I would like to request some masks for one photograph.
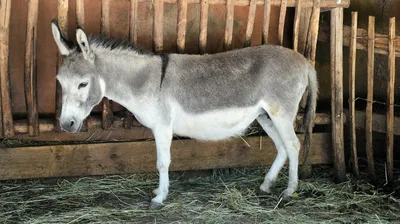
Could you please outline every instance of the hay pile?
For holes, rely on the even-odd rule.
[[[387,223],[400,222],[400,188],[399,184],[388,192],[384,192],[367,183],[350,179],[346,182],[339,184],[334,184],[330,172],[331,168],[316,168],[312,180],[300,181],[299,189],[291,202],[278,204],[278,197],[280,192],[284,190],[287,182],[286,170],[282,172],[272,195],[258,195],[258,188],[262,181],[265,172],[264,168],[217,170],[204,173],[195,177],[189,173],[172,173],[171,178],[171,192],[164,208],[160,210],[148,210],[149,202],[152,196],[151,191],[157,186],[157,176],[151,175],[142,176],[136,175],[126,177],[118,176],[112,176],[93,178],[86,177],[74,180],[68,179],[0,182],[0,223],[322,223]]]

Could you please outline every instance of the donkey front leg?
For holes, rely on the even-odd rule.
[[[163,202],[166,198],[168,194],[169,182],[169,178],[168,174],[169,166],[171,161],[170,150],[172,138],[172,128],[168,127],[158,127],[153,130],[153,134],[155,138],[157,151],[157,168],[159,172],[159,184],[158,188],[153,191],[157,196],[151,200],[151,208],[157,208],[163,205]]]

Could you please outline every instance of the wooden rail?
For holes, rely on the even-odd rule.
[[[227,4],[226,23],[225,29],[224,44],[224,50],[226,50],[227,51],[232,49],[232,44],[233,28],[234,6],[235,0],[227,0]]]

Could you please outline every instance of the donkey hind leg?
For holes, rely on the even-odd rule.
[[[151,204],[151,208],[156,208],[161,207],[168,194],[169,182],[169,177],[168,173],[169,167],[171,161],[170,150],[172,139],[172,129],[167,127],[160,127],[153,130],[156,143],[157,153],[157,168],[159,172],[159,184],[158,188],[152,191],[157,194],[155,198],[152,199]]]
[[[279,173],[287,159],[287,154],[285,146],[274,124],[270,118],[269,119],[267,115],[261,115],[256,119],[263,129],[273,141],[275,144],[278,153],[273,163],[265,177],[264,180],[263,184],[260,186],[260,190],[264,192],[270,193],[270,189],[273,185],[274,184]]]
[[[274,123],[277,130],[285,146],[287,155],[289,160],[289,177],[288,186],[286,190],[282,194],[282,199],[289,199],[296,190],[298,183],[298,162],[300,147],[300,142],[296,135],[294,130],[293,123],[290,119],[285,118],[281,116],[271,116],[272,122]]]

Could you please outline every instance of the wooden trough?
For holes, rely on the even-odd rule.
[[[0,134],[2,138],[52,142],[49,146],[35,146],[0,149],[0,179],[9,179],[110,174],[155,171],[155,150],[151,132],[134,120],[131,113],[124,109],[116,110],[114,104],[107,99],[103,99],[101,107],[86,120],[82,132],[74,135],[61,132],[57,121],[61,111],[61,89],[55,80],[49,80],[55,88],[55,108],[53,113],[40,113],[38,78],[37,64],[38,58],[38,20],[40,0],[28,0],[24,65],[24,93],[26,113],[17,113],[12,111],[20,102],[14,101],[11,95],[9,62],[10,54],[10,18],[14,18],[12,11],[13,4],[23,4],[18,1],[0,0],[0,64],[1,98]],[[143,24],[143,19],[139,9],[146,10],[147,16],[152,23],[152,47],[155,52],[163,52],[166,32],[165,21],[166,5],[176,5],[176,51],[180,53],[188,52],[188,40],[193,36],[188,30],[189,7],[193,14],[193,4],[199,9],[198,28],[198,54],[208,53],[208,45],[217,43],[209,37],[211,26],[210,20],[218,17],[210,6],[225,7],[225,23],[223,35],[223,50],[230,50],[237,47],[234,42],[235,32],[235,12],[247,13],[242,47],[258,44],[253,40],[256,26],[261,27],[261,44],[268,44],[271,37],[272,24],[277,28],[277,44],[285,44],[285,30],[290,27],[287,23],[287,8],[295,8],[292,47],[302,53],[315,65],[315,61],[321,8],[330,9],[331,17],[330,38],[332,107],[331,114],[320,113],[316,115],[316,125],[332,124],[332,134],[320,133],[314,134],[309,164],[334,164],[338,181],[345,179],[344,143],[343,128],[344,121],[343,106],[343,8],[349,7],[349,0],[342,0],[340,4],[335,0],[168,0],[125,0],[77,1],[59,0],[57,4],[57,20],[63,32],[67,34],[73,22],[87,29],[92,29],[87,24],[94,24],[93,19],[85,15],[93,9],[86,6],[96,3],[100,8],[100,34],[111,37],[112,19],[110,15],[113,4],[129,5],[128,21],[129,27],[126,37],[136,45],[139,41],[139,24]],[[229,167],[249,166],[270,164],[275,156],[275,150],[271,140],[267,137],[260,136],[217,142],[198,142],[194,140],[174,140],[172,148],[172,170],[207,169]],[[271,23],[271,14],[277,11],[277,24]],[[57,67],[62,63],[62,57],[58,56]],[[149,140],[137,142],[114,142],[118,141]],[[46,32],[50,32],[50,20],[46,26]],[[300,113],[294,125],[301,121],[302,117]],[[389,47],[390,55],[394,55],[393,47]],[[96,141],[112,141],[108,143],[96,143]],[[370,120],[366,127],[371,130]],[[367,118],[372,113],[367,110]],[[394,116],[388,116],[392,121]],[[393,128],[387,131],[393,133]],[[394,142],[392,137],[388,142]],[[189,26],[193,26],[192,19]],[[352,123],[354,117],[350,115]],[[55,71],[51,75],[55,77]]]

